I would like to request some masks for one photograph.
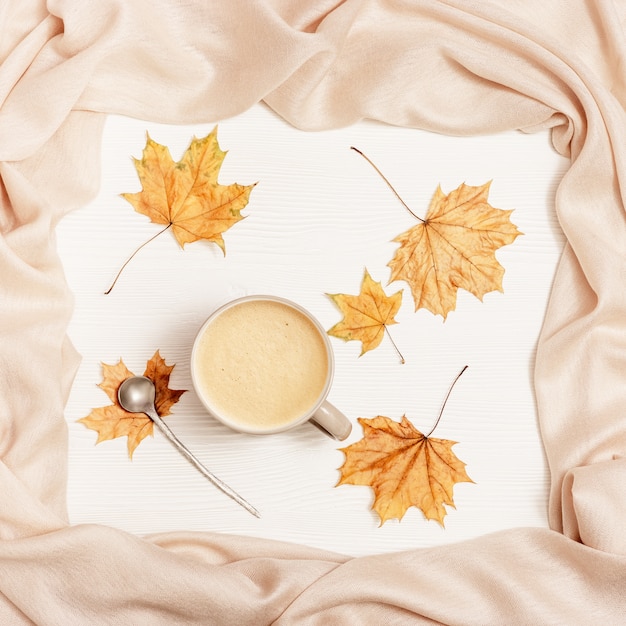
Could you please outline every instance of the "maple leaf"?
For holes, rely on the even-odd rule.
[[[111,440],[118,437],[127,436],[127,447],[129,456],[132,460],[133,453],[141,441],[147,436],[153,434],[153,422],[148,416],[141,413],[131,413],[126,411],[120,406],[117,396],[118,389],[123,381],[134,375],[121,360],[115,366],[102,363],[103,373],[103,380],[98,386],[103,389],[113,404],[93,409],[89,415],[77,421],[98,433],[96,444],[106,440]],[[170,376],[174,366],[168,366],[158,351],[153,356],[148,362],[143,375],[151,379],[155,385],[155,407],[160,417],[168,416],[172,407],[186,390],[173,390],[168,387]]]
[[[223,233],[245,217],[240,212],[248,204],[250,193],[256,184],[248,185],[233,184],[225,185],[218,184],[218,176],[226,154],[217,143],[217,125],[206,137],[199,139],[194,137],[180,161],[174,162],[167,147],[156,142],[148,135],[141,159],[133,159],[142,188],[141,192],[121,194],[138,212],[147,216],[153,223],[166,225],[164,229],[146,243],[170,228],[180,246],[202,239],[215,243],[225,252]],[[143,243],[124,264],[120,272],[139,250]],[[119,277],[119,272],[112,285],[106,293],[110,292]]]
[[[364,433],[361,440],[341,450],[345,456],[344,464],[339,468],[341,476],[336,486],[347,484],[368,486],[373,489],[375,497],[372,509],[376,511],[383,525],[389,518],[401,520],[410,506],[419,507],[427,519],[437,521],[443,528],[446,511],[445,505],[454,507],[453,486],[460,482],[473,482],[465,470],[465,463],[458,459],[451,448],[458,442],[431,437],[439,422],[448,399],[456,383],[467,368],[466,365],[456,377],[449,389],[435,424],[426,436],[422,433],[403,415],[401,423],[380,415],[372,419],[358,418]]]
[[[333,301],[344,315],[343,319],[328,330],[328,334],[347,341],[358,340],[362,342],[361,356],[367,352],[378,347],[388,326],[397,323],[394,317],[400,308],[402,297],[402,289],[391,296],[387,296],[382,288],[381,283],[373,280],[366,268],[359,295],[333,294],[327,294]],[[403,364],[404,359],[398,350]]]
[[[471,186],[463,184],[447,195],[438,187],[431,202],[425,219],[393,240],[401,245],[388,265],[392,271],[390,282],[401,279],[409,284],[415,304],[415,309],[424,308],[445,318],[449,312],[455,309],[458,288],[463,288],[481,300],[486,293],[497,290],[502,292],[502,280],[504,269],[495,258],[495,251],[504,245],[512,243],[518,235],[522,234],[509,219],[512,211],[494,208],[487,202],[490,182],[480,186]]]
[[[472,482],[465,470],[465,464],[457,458],[451,449],[457,442],[424,436],[404,415],[400,423],[383,416],[378,416],[372,419],[357,418],[365,433],[361,440],[341,450],[346,458],[341,468],[341,477],[337,485],[346,484],[371,486],[376,497],[372,508],[379,516],[382,524],[389,519],[397,518],[401,520],[408,508],[414,506],[420,508],[427,519],[436,520],[442,527],[446,511],[444,505],[453,506],[453,485],[459,482]]]

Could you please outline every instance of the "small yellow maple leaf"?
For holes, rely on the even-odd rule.
[[[453,488],[455,483],[472,482],[465,470],[465,464],[456,457],[451,448],[456,442],[423,435],[404,415],[400,423],[383,416],[378,416],[372,419],[357,418],[365,433],[361,440],[341,450],[345,455],[345,461],[340,470],[341,476],[337,486],[346,484],[370,486],[374,490],[375,499],[372,508],[378,515],[382,524],[389,519],[402,519],[408,508],[414,506],[420,508],[427,519],[436,521],[443,527],[446,510],[445,505],[454,507]]]
[[[223,185],[218,182],[218,176],[226,154],[217,143],[217,125],[206,137],[199,139],[194,137],[180,160],[174,163],[168,148],[154,141],[148,135],[141,159],[133,159],[142,188],[141,192],[121,194],[138,212],[147,216],[153,223],[166,225],[155,237],[170,228],[181,247],[188,243],[203,239],[217,244],[225,255],[224,232],[245,217],[240,214],[248,203],[250,194],[256,184],[248,185],[233,184]],[[141,247],[141,245],[123,265],[120,273]],[[119,277],[119,272],[112,285],[106,293],[110,292]]]
[[[495,258],[495,251],[504,245],[512,243],[521,232],[510,221],[511,210],[501,210],[490,205],[487,200],[490,186],[490,182],[480,186],[471,186],[463,184],[447,195],[438,187],[431,202],[425,219],[393,240],[401,245],[388,265],[392,271],[390,282],[402,279],[409,284],[415,304],[415,309],[424,308],[445,318],[449,312],[455,309],[458,288],[463,288],[481,300],[486,293],[497,290],[502,292],[502,280],[504,269]]]
[[[347,341],[358,340],[362,342],[361,356],[367,352],[374,349],[380,345],[387,326],[397,323],[394,317],[400,308],[402,297],[402,289],[390,297],[386,295],[380,283],[373,280],[366,268],[359,295],[333,294],[327,294],[333,301],[344,315],[343,319],[326,332],[330,335]]]
[[[102,363],[103,373],[103,380],[98,386],[103,389],[113,404],[93,409],[89,415],[77,421],[98,433],[96,444],[106,440],[111,440],[118,437],[127,436],[127,444],[128,454],[131,459],[136,448],[145,437],[153,434],[153,422],[146,414],[126,412],[120,405],[117,396],[118,389],[122,382],[133,375],[120,358],[119,363],[112,365]],[[166,365],[158,350],[148,362],[143,375],[151,379],[155,385],[155,407],[160,417],[169,416],[171,407],[177,402],[185,390],[173,390],[168,387],[170,375],[174,367]]]

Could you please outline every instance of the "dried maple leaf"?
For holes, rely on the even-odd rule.
[[[362,342],[362,348],[361,355],[376,348],[381,342],[388,325],[396,324],[394,317],[400,308],[402,297],[402,290],[391,296],[387,296],[381,286],[380,282],[375,282],[366,269],[363,278],[359,295],[333,294],[327,294],[335,303],[344,315],[343,319],[328,330],[328,334],[347,341],[352,340],[358,340]],[[404,364],[403,356],[399,356]]]
[[[255,185],[242,185],[238,184],[222,185],[218,183],[218,176],[226,153],[220,149],[217,138],[217,126],[206,137],[199,139],[194,137],[180,161],[174,162],[167,147],[152,140],[148,135],[141,159],[133,159],[143,189],[136,193],[121,194],[137,211],[149,217],[153,223],[166,225],[155,237],[170,228],[181,247],[196,240],[205,239],[218,245],[225,254],[225,245],[222,234],[243,218],[241,211],[248,203],[250,194]],[[122,267],[121,271],[142,246],[139,247]],[[110,292],[119,276],[119,272],[117,277],[106,293]]]
[[[504,269],[495,258],[495,251],[505,245],[512,243],[521,232],[510,221],[511,210],[496,209],[487,202],[490,182],[476,187],[463,184],[446,196],[438,186],[424,220],[411,210],[381,171],[365,154],[355,147],[350,147],[367,161],[381,177],[402,204],[420,223],[392,240],[401,244],[388,265],[392,271],[390,281],[403,280],[409,284],[415,304],[415,310],[424,308],[445,318],[449,312],[455,309],[458,288],[463,288],[481,300],[486,293],[497,290],[502,292],[502,280]]]
[[[494,208],[487,201],[490,183],[475,187],[463,184],[446,196],[438,186],[425,219],[393,240],[401,245],[388,265],[392,271],[390,282],[404,279],[410,286],[416,309],[424,308],[445,318],[449,312],[455,309],[458,288],[463,288],[481,300],[486,293],[497,290],[502,292],[502,280],[504,269],[495,258],[495,251],[504,245],[512,243],[521,232],[509,220],[512,211]]]
[[[134,375],[121,360],[115,365],[102,364],[103,370],[103,380],[98,386],[103,389],[113,404],[92,410],[90,414],[78,421],[99,434],[96,443],[127,435],[127,446],[130,459],[135,449],[146,436],[153,434],[153,422],[147,415],[127,412],[119,404],[117,397],[118,388],[124,380]],[[144,375],[152,380],[155,385],[155,406],[158,414],[162,417],[169,415],[171,407],[177,402],[185,390],[173,390],[168,387],[170,376],[174,366],[167,366],[158,350],[147,363]]]
[[[421,509],[427,519],[436,520],[442,525],[446,510],[443,504],[453,506],[453,485],[459,482],[473,482],[465,471],[465,464],[456,457],[450,448],[457,442],[427,437],[414,427],[405,416],[400,424],[383,415],[372,419],[357,418],[364,431],[363,439],[342,449],[346,457],[338,484],[366,485],[373,489],[375,496],[373,508],[379,516],[382,524],[387,520],[394,518],[401,519],[411,505]]]
[[[446,510],[445,505],[454,507],[453,486],[460,482],[473,482],[466,473],[465,464],[457,458],[451,448],[458,442],[430,437],[441,417],[441,412],[435,425],[428,435],[421,434],[404,415],[400,423],[382,415],[371,419],[358,418],[364,433],[362,440],[341,449],[345,456],[345,462],[340,468],[341,476],[337,485],[346,484],[369,486],[374,490],[375,499],[372,508],[378,514],[382,525],[386,520],[395,518],[401,520],[409,507],[414,506],[420,508],[427,519],[436,520],[443,527]],[[465,367],[453,382],[456,382],[466,368]]]

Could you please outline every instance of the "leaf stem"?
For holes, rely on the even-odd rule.
[[[369,157],[366,156],[362,151],[352,145],[350,148],[359,154],[370,164],[383,180],[401,203],[410,214],[418,220],[423,223],[426,221],[416,214],[415,214],[398,193],[391,183]]]
[[[128,264],[141,249],[171,227],[172,223],[168,224],[168,225],[142,244],[136,249],[124,263],[121,267],[111,285],[108,290],[104,292],[104,295],[108,295],[112,290],[117,282],[122,272]]]
[[[439,414],[437,419],[434,425],[429,433],[424,437],[429,438],[432,434],[438,425],[442,416],[444,410],[449,397],[456,383],[468,367],[469,366],[465,365],[456,377],[452,383],[445,398]]]
[[[405,364],[405,359],[397,346],[390,333],[388,329],[387,325],[384,325],[384,329],[388,337],[396,351],[400,359],[401,364]]]

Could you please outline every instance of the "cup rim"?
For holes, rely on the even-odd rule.
[[[335,366],[332,346],[324,328],[316,317],[300,304],[286,298],[269,294],[252,294],[233,299],[219,306],[205,319],[195,335],[190,358],[190,368],[192,383],[196,395],[205,409],[213,418],[235,431],[250,434],[256,434],[260,435],[280,433],[291,429],[309,420],[326,400],[332,384]],[[327,374],[324,386],[316,402],[306,413],[287,423],[270,428],[256,428],[232,421],[215,410],[204,396],[195,371],[195,361],[200,339],[209,325],[221,314],[232,307],[251,301],[267,301],[281,303],[294,309],[306,317],[314,326],[321,337],[326,349],[327,361]]]

